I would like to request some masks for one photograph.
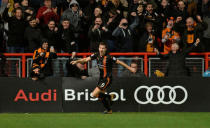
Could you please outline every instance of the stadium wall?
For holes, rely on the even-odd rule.
[[[62,93],[61,89],[62,83],[62,79],[60,78],[49,78],[39,81],[33,81],[28,79],[10,78],[0,78],[0,111],[3,112],[62,112]]]
[[[145,78],[114,78],[112,84],[110,88],[106,91],[113,94],[116,96],[114,100],[113,109],[116,112],[158,112],[162,111],[183,112],[210,112],[210,85],[209,87],[210,79],[208,78],[164,78],[160,79],[152,78],[149,79]],[[82,80],[74,78],[47,78],[47,79],[35,82],[31,80],[26,79],[10,78],[0,78],[0,112],[100,112],[104,110],[102,104],[98,103],[97,99],[91,97],[91,91],[96,87],[97,83],[97,78],[89,78],[85,80]]]

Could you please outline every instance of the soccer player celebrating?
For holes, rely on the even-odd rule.
[[[97,59],[98,67],[100,71],[100,76],[99,81],[97,86],[92,93],[92,96],[101,100],[103,104],[106,109],[104,112],[106,114],[112,114],[111,104],[112,100],[114,97],[113,95],[105,94],[106,89],[111,85],[112,79],[112,69],[113,63],[116,63],[121,65],[129,70],[134,73],[137,71],[133,68],[129,66],[123,62],[119,60],[118,60],[114,57],[110,56],[107,51],[107,45],[103,42],[102,41],[99,45],[99,52],[97,53],[92,54],[90,57],[85,58],[74,61],[71,62],[72,65],[79,63],[86,63],[89,61]]]

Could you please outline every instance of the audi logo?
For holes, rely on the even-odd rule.
[[[156,105],[157,104],[166,104],[164,105],[173,104],[171,103],[179,105],[185,103],[185,101],[186,101],[188,97],[188,93],[186,89],[184,87],[180,86],[173,86],[175,87],[167,86],[160,87],[158,86],[150,86],[152,87],[145,86],[141,86],[139,87],[135,90],[134,97],[136,101],[140,104],[150,104],[148,103]],[[145,89],[146,89],[146,101],[143,101],[139,100],[138,95],[139,91]],[[179,89],[183,91],[184,93],[184,95],[183,100],[179,101],[176,101],[177,94],[176,90]],[[164,101],[165,95],[165,91],[163,90],[167,89],[171,90],[169,92],[169,101]],[[153,91],[154,89],[158,89],[157,96],[158,101],[157,99],[157,101],[153,101],[153,95],[154,97]]]

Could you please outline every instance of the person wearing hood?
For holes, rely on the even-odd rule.
[[[81,29],[81,25],[83,14],[82,10],[80,10],[80,8],[79,4],[76,0],[72,0],[69,5],[69,9],[65,10],[62,15],[61,18],[61,22],[65,19],[69,19],[70,23],[71,23],[75,30],[75,32],[79,32]]]

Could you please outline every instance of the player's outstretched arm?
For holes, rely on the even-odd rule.
[[[121,65],[122,66],[126,68],[133,73],[136,73],[136,70],[133,68],[129,66],[123,62],[119,60],[117,60],[116,63]]]
[[[86,58],[80,59],[75,61],[71,61],[71,64],[74,65],[78,63],[84,64],[85,63],[86,63],[92,59],[89,57]]]

